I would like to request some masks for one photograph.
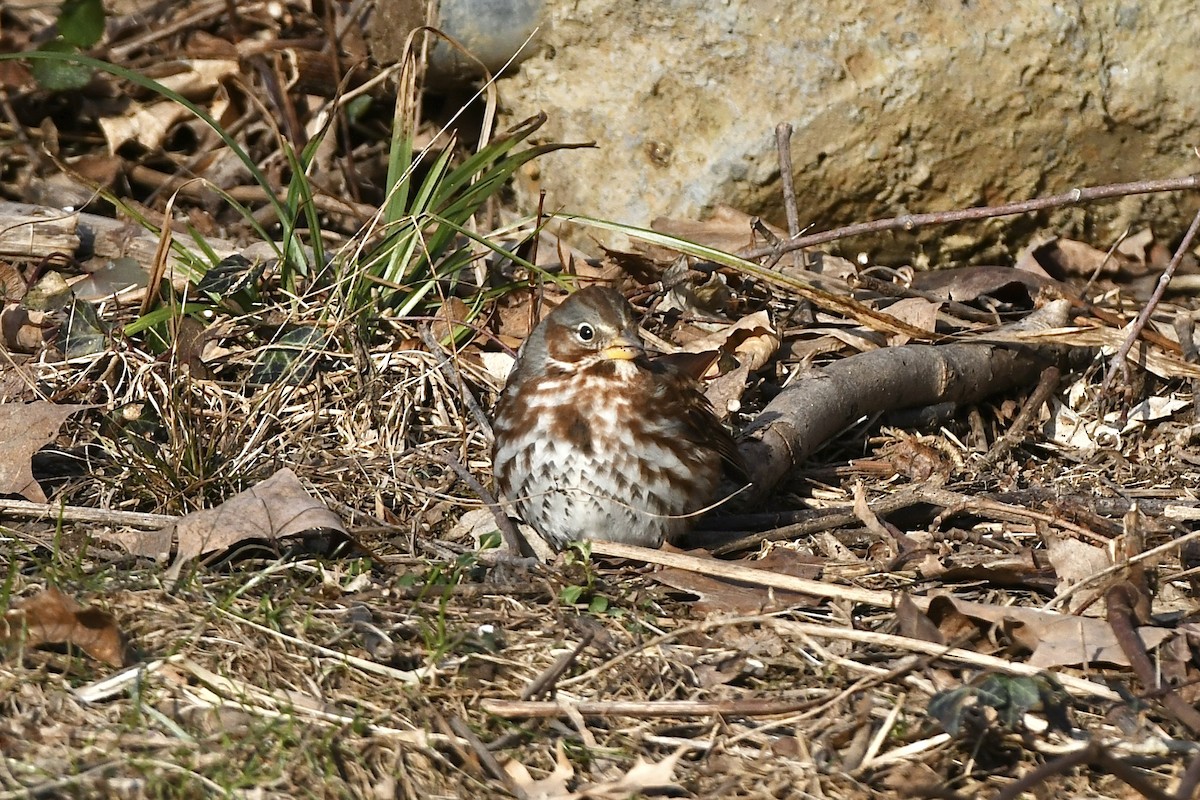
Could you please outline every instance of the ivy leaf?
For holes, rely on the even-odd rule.
[[[298,326],[261,351],[252,368],[248,380],[251,385],[265,385],[277,382],[284,382],[288,385],[302,385],[309,380],[319,358],[324,351],[325,337],[319,328],[312,326]]]
[[[99,42],[104,33],[105,17],[102,0],[66,0],[62,4],[58,20],[58,30],[64,41],[77,47],[86,49]]]
[[[44,89],[51,91],[66,91],[80,89],[90,82],[92,75],[92,69],[66,58],[58,59],[32,59],[31,71],[38,84]],[[79,48],[61,39],[56,39],[44,43],[38,48],[38,52],[47,52],[67,54],[76,54]]]
[[[1017,730],[1027,712],[1042,712],[1053,729],[1071,731],[1068,713],[1070,698],[1059,682],[1050,674],[1042,673],[1035,676],[1013,676],[997,674],[986,674],[969,685],[937,693],[930,701],[927,713],[939,722],[949,734],[958,735],[969,712],[983,708],[990,708],[996,712],[996,720],[1003,730]]]

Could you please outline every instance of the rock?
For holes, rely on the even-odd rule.
[[[1182,175],[1197,171],[1195,109],[1200,108],[1200,81],[1190,52],[1200,37],[1200,19],[1191,0],[1033,2],[918,0],[778,4],[703,0],[575,1],[548,4],[551,18],[541,36],[544,50],[499,83],[508,123],[544,110],[550,115],[544,139],[597,142],[598,149],[557,153],[533,162],[519,175],[518,196],[525,210],[536,209],[539,189],[547,192],[546,209],[562,209],[644,227],[661,214],[696,219],[721,202],[784,224],[774,129],[779,121],[793,123],[792,155],[802,225],[820,229],[874,218],[1020,200],[1089,185]],[[1195,194],[1132,198],[1058,212],[1051,219],[1022,217],[954,229],[940,228],[842,242],[841,250],[901,261],[942,261],[978,251],[979,239],[1014,250],[1033,228],[1049,224],[1062,232],[1106,243],[1130,225],[1148,222],[1168,238],[1181,232],[1200,201]],[[574,234],[577,245],[595,250],[594,240],[620,246],[620,240],[591,229]]]
[[[379,63],[399,61],[404,55],[404,46],[409,33],[427,22],[426,15],[431,15],[428,23],[452,37],[470,51],[472,57],[468,57],[440,37],[432,39],[427,65],[426,79],[435,87],[445,89],[463,86],[484,75],[484,68],[494,74],[502,69],[510,59],[517,65],[533,52],[532,37],[538,27],[543,12],[544,0],[439,0],[431,4],[423,0],[377,0],[368,35],[372,54]]]

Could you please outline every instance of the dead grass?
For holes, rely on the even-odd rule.
[[[88,405],[31,464],[51,500],[36,513],[3,505],[0,602],[12,623],[0,665],[0,798],[15,797],[700,797],[1011,797],[1025,778],[1037,796],[1167,796],[1194,783],[1198,734],[1163,699],[1196,700],[1194,552],[1172,548],[1141,562],[1138,555],[1190,531],[1197,473],[1187,374],[1130,373],[1129,397],[1185,401],[1140,427],[1099,429],[1098,360],[1064,378],[1050,409],[1076,408],[1092,449],[1036,427],[1015,431],[1018,445],[989,461],[989,450],[1016,420],[1022,394],[994,398],[913,432],[858,419],[775,491],[760,512],[728,524],[746,534],[807,521],[806,533],[740,557],[778,578],[724,580],[701,562],[659,571],[652,556],[617,559],[571,553],[548,565],[519,564],[479,548],[460,518],[483,505],[448,462],[489,483],[488,434],[475,412],[490,407],[501,380],[491,368],[526,333],[543,282],[571,266],[589,278],[617,278],[651,313],[644,326],[668,343],[712,334],[693,296],[730,291],[723,314],[769,311],[783,344],[768,366],[721,389],[738,402],[738,428],[813,364],[900,342],[914,330],[931,340],[1029,310],[1035,298],[995,300],[1003,286],[984,285],[967,316],[954,316],[899,278],[880,294],[837,282],[837,259],[825,258],[835,305],[730,268],[682,270],[654,251],[595,267],[542,233],[535,269],[478,252],[412,302],[412,314],[354,318],[330,286],[289,297],[273,274],[250,311],[226,307],[164,348],[147,336],[119,334],[141,311],[137,298],[96,304],[114,332],[96,352],[64,361],[50,335],[25,352],[5,338],[0,387],[6,400]],[[252,541],[183,565],[133,557],[111,535],[149,530],[121,512],[179,515],[218,506],[285,467],[340,518],[362,551],[315,554],[311,541]],[[1139,619],[1168,690],[1149,685],[1115,650],[1049,666],[1064,682],[1069,728],[1046,728],[1054,693],[1025,672],[1043,643],[1077,651],[1089,645],[1008,613],[1053,603],[1107,631],[1106,591],[1119,584],[1144,588],[1153,616]],[[124,667],[102,663],[77,638],[14,615],[46,586],[113,614],[130,647]],[[363,155],[353,169],[322,162],[318,192],[372,208],[384,203],[386,109],[358,120],[348,147]],[[302,324],[328,333],[305,380],[256,385],[247,378],[279,332]],[[227,207],[179,197],[174,208],[204,234],[251,241],[248,221]],[[1162,263],[1127,255],[1089,297],[1128,314],[1125,281]],[[238,130],[239,141],[283,183],[284,167],[260,108]],[[365,221],[341,206],[312,234],[353,253]],[[59,166],[12,153],[0,155],[31,195],[46,189]],[[17,139],[45,136],[34,113],[62,102],[29,89],[16,100]],[[953,735],[929,712],[934,698],[968,691]],[[693,229],[710,245],[751,236],[746,219]],[[88,148],[95,132],[79,120],[78,151],[123,170],[124,158]],[[904,326],[873,326],[898,293],[910,300]],[[47,265],[13,258],[0,265],[32,285]],[[811,326],[791,323],[801,297],[815,299],[822,314]],[[154,215],[165,211],[162,194],[142,188],[128,192]],[[502,227],[495,207],[472,221],[479,236]],[[1099,571],[1097,557],[1111,570],[1087,592],[1069,587]],[[169,172],[179,166],[161,146],[146,160]],[[86,524],[63,505],[113,513]],[[296,28],[320,34],[320,20],[297,17]],[[964,275],[959,288],[987,283],[984,273]],[[432,123],[417,131],[423,142],[438,138]]]

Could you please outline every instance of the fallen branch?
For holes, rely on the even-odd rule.
[[[801,376],[768,404],[749,427],[739,445],[754,485],[751,498],[761,498],[769,494],[781,479],[848,424],[861,417],[888,410],[949,402],[970,404],[990,395],[1035,382],[1046,367],[1066,363],[1066,348],[978,342],[959,342],[946,345],[907,345],[866,352],[839,361]],[[1053,329],[1066,324],[1069,302],[1055,301],[1002,332]]]

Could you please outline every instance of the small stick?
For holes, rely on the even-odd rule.
[[[1186,362],[1194,364],[1200,363],[1200,350],[1198,350],[1195,338],[1196,313],[1192,311],[1181,311],[1176,317],[1174,323],[1174,329],[1179,342],[1182,356]],[[1200,396],[1200,379],[1192,378],[1191,383],[1193,397]],[[1200,422],[1200,409],[1193,407],[1192,412],[1194,422]]]
[[[857,235],[895,230],[912,230],[923,225],[942,225],[955,222],[987,219],[1020,214],[1072,205],[1098,200],[1142,194],[1187,190],[1200,188],[1200,174],[1179,178],[1141,181],[1077,189],[1058,195],[990,207],[980,207],[933,213],[910,215],[859,223],[801,237],[783,244],[780,248],[768,247],[740,253],[740,257],[751,260],[776,254],[779,250],[792,251]]]
[[[1126,339],[1113,357],[1098,394],[1099,397],[1104,397],[1113,381],[1118,370],[1126,369],[1126,357],[1160,301],[1169,283],[1200,228],[1200,211],[1198,211],[1184,237],[1159,280],[1154,291],[1134,323]]]
[[[748,716],[769,716],[795,713],[814,705],[812,698],[796,699],[760,699],[713,701],[586,701],[572,703],[561,701],[510,701],[484,698],[480,704],[483,711],[504,718],[542,718],[567,716],[571,707],[585,717],[625,716],[639,718],[671,717]]]
[[[454,360],[457,353],[452,350],[448,352],[442,347],[433,333],[429,324],[425,323],[420,326],[419,330],[421,338],[432,354],[439,356],[440,360],[438,368],[451,379],[457,387],[463,400],[472,416],[489,441],[493,439],[490,422],[472,393],[467,388]],[[453,324],[452,320],[447,317],[446,322]]]
[[[800,227],[797,200],[795,192],[793,169],[790,149],[790,145],[793,128],[791,124],[785,122],[777,125],[775,133],[780,166],[783,196],[789,237],[794,239],[800,235]]]
[[[781,175],[782,189],[789,236],[789,240],[794,240],[800,236],[801,231],[790,148],[793,126],[789,123],[783,122],[776,126],[776,139]],[[812,324],[815,320],[815,314],[809,300],[800,300],[793,311],[799,324]],[[805,268],[805,258],[793,251],[792,263],[795,268]],[[781,255],[784,251],[779,246],[784,243],[775,242],[775,246]]]
[[[177,516],[135,512],[120,511],[74,506],[64,506],[7,499],[0,499],[0,516],[9,515],[24,518],[61,520],[65,522],[81,522],[120,525],[136,528],[157,529],[176,522],[181,518]]]
[[[594,631],[587,631],[573,650],[560,656],[552,665],[527,685],[521,694],[521,701],[530,701],[546,693],[548,689],[554,685],[558,679],[578,658],[581,653],[592,641],[595,635]]]
[[[511,776],[504,770],[491,752],[487,747],[461,718],[453,715],[448,722],[452,733],[468,743],[481,766],[496,780],[502,782],[507,789],[517,795],[521,795]]]
[[[446,452],[433,452],[430,457],[449,467],[473,491],[478,495],[491,512],[511,554],[518,557],[522,552],[522,538],[515,526],[495,497],[472,475],[468,469],[455,458]]]
[[[1135,607],[1138,601],[1139,590],[1130,583],[1126,582],[1113,587],[1106,592],[1107,618],[1115,637],[1138,678],[1147,690],[1163,689],[1162,701],[1175,720],[1190,730],[1193,735],[1200,733],[1200,713],[1171,687],[1161,685],[1157,675],[1156,667],[1136,629],[1140,621],[1136,618]]]
[[[1025,437],[1025,433],[1033,423],[1036,415],[1057,388],[1061,379],[1061,372],[1058,367],[1050,366],[1043,371],[1037,385],[1028,398],[1010,427],[1002,437],[996,441],[981,463],[981,467],[990,467],[1003,457]]]

